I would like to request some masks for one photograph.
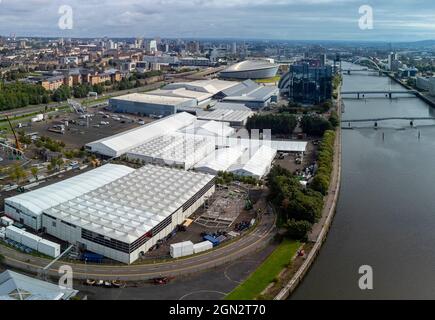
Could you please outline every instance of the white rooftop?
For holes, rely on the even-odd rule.
[[[47,210],[45,212],[50,215],[69,223],[110,238],[126,243],[131,243],[144,235],[181,207],[206,185],[212,181],[214,177],[210,175],[151,165],[146,165],[141,168],[118,180],[91,192]]]
[[[43,211],[47,209],[96,189],[131,173],[134,169],[122,165],[108,164],[98,168],[76,176],[42,188],[13,197],[6,199],[5,202],[10,204],[19,209],[23,210],[24,208],[36,215],[40,215]]]
[[[173,115],[134,129],[115,135],[87,144],[86,146],[95,152],[111,157],[118,157],[124,154],[134,148],[157,136],[169,133],[174,132],[191,124],[196,120],[196,117],[188,113],[184,112]]]
[[[214,111],[208,112],[206,111],[198,113],[198,119],[205,120],[209,120],[229,122],[243,122],[248,119],[248,118],[254,114],[251,110],[239,110],[223,109],[219,109]]]
[[[229,170],[238,174],[247,175],[253,176],[259,178],[263,177],[267,172],[267,171],[270,166],[276,155],[277,151],[263,144],[252,156],[246,164],[242,165],[235,165],[233,169]]]
[[[163,88],[167,90],[171,90],[180,88],[184,88],[187,90],[205,92],[210,93],[214,95],[222,91],[237,85],[239,84],[238,82],[221,80],[217,79],[211,79],[209,80],[199,80],[191,82],[187,82],[173,83],[168,85]]]
[[[175,164],[179,164],[184,166],[188,169],[215,149],[214,139],[209,136],[191,135],[180,133],[175,133],[171,134],[163,135],[154,138],[142,145],[131,150],[127,155],[127,157],[137,159],[149,160],[153,161],[157,160],[155,163],[162,161],[166,164],[170,165]]]
[[[262,140],[258,139],[238,138],[228,137],[228,138],[216,140],[217,146],[220,147],[230,147],[239,146],[245,148],[257,148],[263,145],[268,146],[277,151],[288,152],[306,152],[307,145],[308,143],[304,141],[277,140],[267,140],[269,139]]]
[[[221,171],[226,171],[234,164],[240,159],[243,154],[244,150],[237,147],[231,148],[223,148],[215,150],[215,152],[195,165],[195,169],[202,172],[206,172],[212,174],[216,174]]]
[[[178,131],[187,134],[191,134],[208,136],[221,137],[223,136],[226,137],[233,135],[235,132],[234,128],[230,127],[229,123],[212,121],[204,120],[197,120],[191,125],[181,129]]]
[[[149,95],[153,95],[171,97],[178,97],[182,98],[195,99],[200,103],[211,98],[214,95],[211,93],[198,91],[188,90],[185,88],[179,88],[177,89],[160,89],[148,92],[147,94]]]
[[[116,97],[110,99],[112,100],[116,100],[136,102],[143,103],[155,104],[164,105],[170,105],[170,106],[179,104],[193,100],[191,99],[193,98],[183,97],[170,96],[147,94],[134,93]]]

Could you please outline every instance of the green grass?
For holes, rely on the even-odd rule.
[[[257,270],[252,273],[246,281],[233,290],[230,294],[225,297],[226,300],[252,300],[258,297],[261,293],[270,283],[274,282],[279,274],[289,263],[300,246],[300,242],[289,240],[284,240]]]

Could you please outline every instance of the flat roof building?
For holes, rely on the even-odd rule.
[[[134,93],[109,99],[109,107],[113,112],[137,114],[147,116],[151,115],[162,116],[168,116],[177,113],[178,108],[189,107],[194,107],[198,104],[195,98],[184,97],[173,95],[165,95],[147,94]]]
[[[174,132],[192,124],[196,121],[196,117],[190,114],[184,112],[173,115],[134,129],[115,135],[90,143],[86,145],[87,150],[108,157],[119,157],[136,147],[157,136]]]
[[[267,146],[262,145],[252,156],[245,164],[237,164],[232,167],[229,171],[237,175],[244,176],[250,176],[258,179],[262,178],[269,173],[271,167],[274,159],[277,153],[277,151]]]
[[[134,169],[122,165],[108,164],[101,167],[71,178],[33,191],[21,194],[17,196],[5,199],[5,215],[35,230],[40,230],[42,227],[42,220],[41,216],[43,211],[47,209],[96,189],[106,184],[116,180],[134,171]]]
[[[186,170],[190,169],[198,162],[207,156],[215,150],[215,145],[214,140],[211,136],[195,135],[191,135],[180,133],[173,133],[171,134],[163,135],[156,137],[137,147],[127,153],[127,158],[141,161],[144,163],[173,166]]]
[[[220,108],[220,109],[212,111],[208,111],[198,112],[197,115],[198,119],[203,120],[223,122],[228,122],[231,126],[240,127],[246,125],[248,118],[255,114],[251,110],[247,111],[248,110],[238,110],[224,109]]]
[[[127,175],[100,188],[46,210],[44,210],[43,223],[44,228],[48,234],[73,244],[79,244],[87,250],[103,255],[114,260],[129,264],[134,262],[160,240],[164,238],[196,211],[215,190],[215,178],[211,175],[152,165],[146,165]]]

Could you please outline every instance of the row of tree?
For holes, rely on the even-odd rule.
[[[262,130],[267,129],[271,129],[273,134],[292,134],[297,125],[297,120],[295,116],[285,113],[280,114],[257,114],[249,118],[246,126],[249,131],[253,129],[258,129]]]
[[[334,151],[335,135],[336,137],[335,131],[329,130],[325,132],[325,133],[319,148],[317,163],[318,165],[318,169],[314,178],[310,186],[312,189],[317,191],[325,195],[327,194],[329,188],[331,175],[332,174],[333,166]]]
[[[300,240],[305,238],[307,234],[311,229],[313,224],[321,217],[323,206],[323,198],[322,194],[310,188],[304,188],[299,181],[290,171],[279,166],[274,166],[270,172],[268,178],[268,184],[270,191],[269,198],[277,212],[280,224],[286,228],[289,237]]]
[[[0,84],[0,111],[14,109],[24,107],[30,105],[35,105],[43,103],[48,103],[50,100],[50,95],[43,87],[39,85],[29,84],[18,82],[14,82],[16,83]]]

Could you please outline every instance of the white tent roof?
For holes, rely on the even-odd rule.
[[[77,294],[78,291],[70,289],[62,288],[57,285],[30,277],[8,270],[0,274],[0,300],[66,300]]]
[[[193,123],[196,119],[196,117],[188,113],[184,112],[170,116],[140,127],[106,138],[87,144],[87,147],[93,151],[111,157],[119,157],[132,149],[159,135],[174,132]]]
[[[162,135],[154,138],[142,145],[131,150],[126,156],[130,158],[137,158],[146,157],[163,160],[169,164],[174,162],[179,163],[184,163],[189,168],[194,164],[204,158],[204,157],[215,149],[214,139],[211,136],[191,135],[180,133],[174,133],[172,134]]]
[[[259,178],[263,177],[267,172],[267,171],[275,157],[277,152],[273,149],[267,146],[263,145],[257,150],[247,163],[241,166],[236,165],[233,169],[229,171],[235,172],[239,174],[242,172],[246,175],[253,176]]]
[[[242,155],[244,151],[240,148],[236,147],[230,148],[224,148],[218,149],[212,154],[198,163],[195,167],[196,170],[201,171],[207,172],[215,174],[221,171],[227,171],[231,166],[231,165],[235,164]]]
[[[151,165],[147,165],[122,178],[98,189],[45,211],[49,215],[107,237],[126,243],[131,243],[141,237],[181,207],[205,186],[212,181],[214,177],[210,175]]]
[[[195,99],[200,103],[211,98],[212,98],[213,94],[211,93],[198,91],[188,90],[184,88],[180,88],[176,89],[160,89],[148,92],[147,94],[150,95],[166,96],[171,97],[179,97],[184,98]]]
[[[19,209],[26,209],[36,215],[40,215],[43,211],[47,209],[96,189],[104,185],[114,181],[134,171],[134,169],[121,165],[108,164],[103,166],[71,178],[42,188],[13,197],[4,200],[6,202]]]
[[[217,122],[215,121],[197,120],[191,125],[181,129],[178,131],[183,133],[190,134],[210,136],[217,136],[221,137],[222,136],[227,137],[233,135],[235,132],[234,128],[230,127],[228,123]]]
[[[307,142],[303,141],[277,140],[267,140],[269,139],[262,140],[256,139],[238,138],[229,137],[225,139],[217,139],[216,142],[219,147],[230,147],[239,146],[252,149],[264,145],[268,146],[273,149],[277,151],[288,152],[306,152]]]

